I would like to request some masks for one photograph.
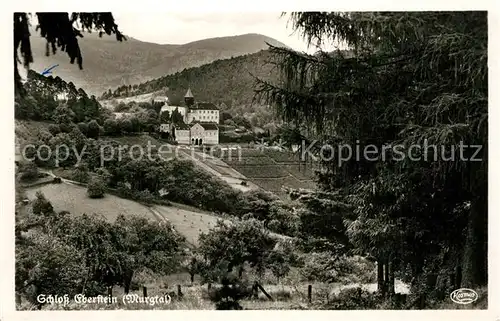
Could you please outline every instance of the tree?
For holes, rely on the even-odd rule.
[[[194,276],[202,272],[203,266],[204,261],[202,256],[198,253],[190,253],[190,255],[186,256],[186,257],[182,263],[182,265],[187,272],[188,272],[190,276],[191,282],[192,284],[194,281]]]
[[[170,113],[168,111],[164,111],[161,115],[160,118],[160,122],[163,123],[170,123],[170,118],[171,120]]]
[[[93,120],[87,123],[88,128],[87,129],[87,137],[92,138],[98,138],[99,136],[100,131],[100,127],[96,120]]]
[[[27,162],[29,163],[20,163],[22,164],[19,169],[20,175],[20,179],[26,181],[30,181],[38,179],[38,175],[39,173],[38,168],[35,163],[31,162]]]
[[[249,120],[246,118],[242,116],[236,116],[231,119],[235,124],[239,126],[242,126],[248,129],[252,128],[252,126]]]
[[[92,178],[88,184],[88,187],[87,192],[89,197],[92,198],[102,198],[104,195],[105,191],[105,187],[104,183],[101,178]]]
[[[104,130],[106,135],[108,135],[112,136],[118,133],[118,126],[117,122],[113,119],[107,119],[104,123]]]
[[[264,229],[263,224],[257,220],[251,219],[235,224],[226,223],[221,220],[218,221],[216,226],[207,233],[201,234],[199,240],[200,244],[199,251],[206,261],[206,267],[204,271],[205,276],[210,275],[211,270],[221,270],[222,275],[211,276],[210,278],[227,276],[234,269],[238,269],[238,274],[241,278],[243,272],[244,264],[247,263],[259,272],[264,270],[267,257],[271,253],[277,241],[271,237]]]
[[[283,120],[303,128],[301,134],[320,141],[313,153],[318,157],[321,144],[359,146],[362,151],[368,146],[420,146],[419,161],[409,157],[397,158],[394,150],[385,158],[372,159],[347,157],[347,150],[336,150],[322,157],[323,172],[317,177],[323,192],[338,193],[337,200],[351,206],[355,218],[345,218],[349,241],[356,253],[375,256],[379,264],[379,281],[383,271],[389,271],[382,281],[393,283],[395,273],[407,265],[412,266],[413,286],[427,284],[428,289],[419,288],[416,294],[425,299],[425,294],[435,288],[436,275],[452,278],[456,288],[463,286],[471,287],[486,284],[487,188],[487,16],[485,12],[416,12],[398,13],[358,12],[354,13],[304,12],[291,14],[291,21],[309,43],[321,45],[325,39],[345,43],[350,50],[327,53],[320,50],[314,55],[302,54],[289,49],[272,47],[272,62],[278,66],[283,85],[257,79],[257,96],[275,108]],[[481,146],[476,163],[452,157],[451,149],[464,144]],[[464,157],[470,159],[472,151],[466,151]],[[340,155],[347,160],[339,165]],[[447,151],[436,151],[447,146]]]
[[[49,45],[54,55],[58,47],[67,53],[72,64],[76,61],[81,70],[83,67],[83,61],[77,37],[83,37],[80,31],[74,28],[73,24],[78,21],[82,29],[90,32],[92,30],[98,31],[101,38],[104,33],[108,35],[114,34],[119,42],[127,39],[121,33],[118,28],[111,13],[72,13],[70,18],[69,13],[61,13],[51,12],[49,13],[37,13],[38,23],[37,30],[40,30],[40,35],[47,40],[47,48],[46,55],[49,55]],[[22,63],[27,70],[29,66],[33,61],[33,56],[30,43],[30,36],[29,27],[31,14],[23,13],[14,13],[14,71],[15,87],[20,93],[24,93],[18,69],[18,52],[19,50],[23,59]]]
[[[127,264],[122,267],[123,273],[125,277],[123,283],[126,293],[128,293],[133,274],[141,269],[147,269],[160,274],[165,275],[174,270],[176,261],[184,238],[178,235],[173,229],[170,223],[152,221],[145,218],[136,216],[128,217],[120,215],[117,219],[114,225],[114,234],[116,237],[116,249],[124,257]]]
[[[66,105],[65,104],[61,104],[54,110],[53,119],[56,124],[60,127],[63,132],[69,132],[70,130],[70,126],[72,123],[74,118],[74,114],[72,110]]]
[[[171,119],[172,123],[175,124],[179,124],[184,123],[184,120],[182,115],[178,110],[178,108],[176,108],[173,112],[172,110]]]
[[[223,112],[221,113],[220,122],[223,123],[225,122],[225,120],[231,119],[233,118],[231,114],[227,112]]]
[[[36,198],[33,202],[32,206],[33,212],[33,214],[38,215],[51,215],[53,212],[53,208],[51,203],[45,198],[44,194],[39,191],[36,194]]]

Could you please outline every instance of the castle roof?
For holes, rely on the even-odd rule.
[[[189,87],[184,97],[187,98],[194,98],[193,94],[192,93],[190,88]]]
[[[190,107],[190,109],[197,110],[219,110],[219,109],[215,104],[207,102],[199,102],[194,105]]]
[[[198,124],[202,126],[205,130],[217,130],[219,129],[216,123],[214,122],[193,122],[193,127],[196,124]]]

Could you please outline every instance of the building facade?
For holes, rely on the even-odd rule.
[[[165,99],[165,105],[161,107],[160,115],[168,111],[171,116],[174,111],[178,111],[182,116],[182,122],[172,123],[168,124],[162,123],[160,126],[160,132],[169,132],[179,144],[194,145],[215,145],[219,144],[219,130],[218,125],[220,117],[219,109],[213,103],[201,102],[195,102],[194,97],[189,88],[184,98],[185,106],[172,106],[168,105],[168,98]]]

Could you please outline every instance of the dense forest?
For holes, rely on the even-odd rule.
[[[198,67],[191,68],[137,85],[121,86],[114,90],[109,90],[102,95],[101,99],[106,99],[132,96],[159,91],[163,91],[169,98],[171,105],[180,105],[187,90],[190,86],[198,101],[208,101],[217,104],[223,103],[229,107],[244,105],[248,106],[252,104],[254,96],[253,86],[256,78],[269,80],[274,78],[272,71],[273,66],[265,63],[269,60],[270,52],[265,49],[257,53],[220,60]]]

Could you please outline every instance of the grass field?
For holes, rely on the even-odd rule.
[[[26,188],[26,196],[31,200],[35,199],[36,191],[41,191],[52,204],[56,211],[67,211],[74,215],[91,214],[96,214],[101,215],[109,221],[114,221],[120,214],[129,215],[136,215],[150,219],[157,219],[154,213],[157,213],[167,220],[171,222],[176,230],[185,237],[190,244],[197,246],[199,234],[207,231],[216,225],[218,217],[196,211],[189,210],[187,206],[184,208],[164,206],[155,206],[149,208],[134,201],[121,198],[107,193],[103,199],[92,199],[87,196],[86,188],[69,184],[49,184],[40,187],[30,188]]]
[[[161,215],[173,224],[175,228],[180,234],[184,235],[189,243],[197,247],[199,234],[208,232],[209,229],[215,226],[217,222],[220,218],[210,215],[168,206],[154,206],[154,209],[158,211]]]
[[[101,215],[110,221],[114,221],[120,214],[129,215],[136,215],[150,219],[155,219],[155,217],[147,207],[133,201],[106,194],[104,198],[100,199],[92,199],[87,196],[86,188],[68,184],[50,184],[39,187],[26,189],[26,195],[31,200],[35,199],[35,195],[37,191],[41,191],[52,204],[56,211],[69,211],[72,215],[93,214]]]

